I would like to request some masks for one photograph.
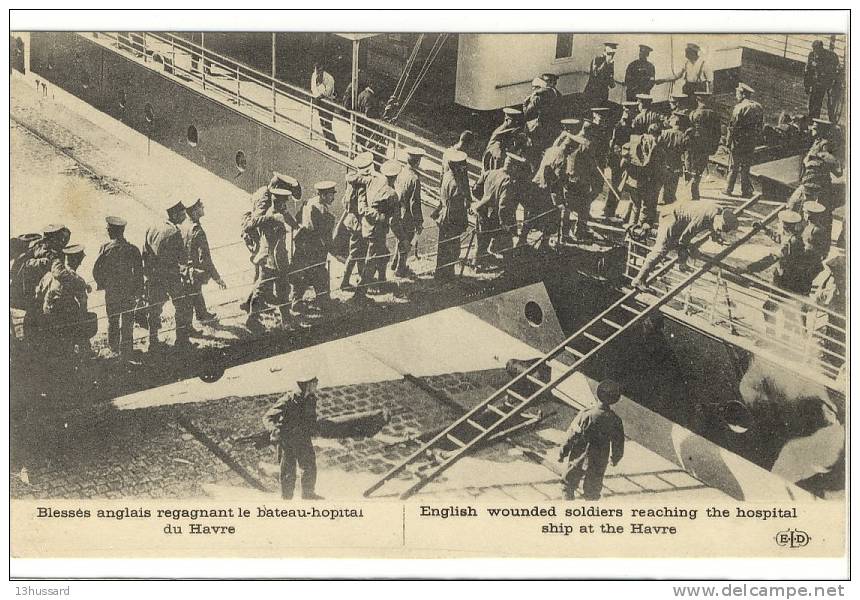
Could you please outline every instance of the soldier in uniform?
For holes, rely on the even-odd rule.
[[[256,205],[243,226],[246,235],[251,235],[257,240],[252,259],[256,269],[254,286],[247,301],[242,305],[248,313],[246,326],[252,333],[264,330],[259,315],[273,305],[277,307],[281,316],[282,326],[286,327],[290,320],[288,300],[291,283],[290,274],[289,246],[286,236],[288,230],[297,230],[298,224],[287,209],[287,202],[294,197],[292,191],[295,179],[276,173],[268,185],[266,193],[258,198]]]
[[[474,145],[477,138],[474,132],[470,130],[464,130],[460,135],[457,142],[446,150],[455,150],[464,152],[468,156],[470,151]],[[444,174],[448,168],[449,162],[442,160],[442,173]]]
[[[515,195],[516,183],[526,163],[524,157],[508,152],[502,168],[484,172],[474,186],[472,192],[476,200],[471,207],[471,212],[477,216],[477,244],[475,262],[475,269],[480,272],[492,268],[491,261],[502,262],[505,258],[504,253],[512,248],[512,235],[516,229],[516,209],[518,201]]]
[[[753,190],[750,173],[754,150],[759,143],[763,126],[763,109],[761,105],[750,98],[755,91],[749,86],[743,83],[739,83],[736,89],[736,97],[738,101],[733,110],[728,131],[727,145],[730,151],[730,168],[726,187],[724,191],[724,195],[731,196],[738,178],[740,178],[742,197],[751,197]]]
[[[532,180],[535,189],[537,209],[541,212],[545,212],[555,207],[559,208],[560,213],[550,212],[545,218],[539,250],[548,250],[550,238],[558,232],[559,226],[567,221],[565,191],[566,171],[568,158],[575,148],[575,143],[572,135],[564,132],[553,146],[547,149],[537,170]]]
[[[42,308],[35,298],[36,289],[42,279],[52,268],[55,262],[64,263],[63,249],[68,243],[71,234],[68,228],[60,224],[50,224],[43,227],[41,237],[30,244],[24,256],[19,257],[13,277],[15,281],[14,286],[20,299],[22,307],[25,312],[23,323],[23,329],[25,340],[37,342],[37,334],[36,329],[40,320]]]
[[[710,156],[718,149],[721,136],[721,124],[719,116],[708,104],[712,92],[706,91],[695,91],[697,106],[689,115],[691,129],[688,141],[688,148],[685,161],[686,173],[690,183],[691,200],[700,200],[700,184],[704,173],[707,169]]]
[[[402,164],[394,160],[389,160],[382,165],[381,172],[386,181],[377,187],[370,188],[359,208],[362,218],[361,222],[362,234],[367,244],[367,253],[360,283],[351,300],[358,301],[366,300],[367,289],[370,284],[383,285],[387,280],[386,271],[390,254],[387,244],[387,236],[390,230],[390,223],[400,205],[394,186],[395,181],[402,168]]]
[[[407,149],[407,164],[399,173],[394,185],[400,204],[392,224],[392,230],[397,240],[397,247],[391,265],[396,277],[404,277],[415,276],[407,264],[408,257],[415,236],[420,236],[423,229],[422,194],[422,186],[420,174],[420,165],[425,152],[422,148],[413,147]]]
[[[796,211],[784,210],[779,213],[779,218],[783,225],[784,233],[779,250],[747,265],[742,271],[748,273],[758,273],[775,264],[772,279],[773,285],[783,290],[805,297],[810,293],[813,280],[823,269],[821,256],[813,246],[810,229],[799,234],[802,218]],[[799,303],[790,298],[772,296],[765,301],[763,306],[764,318],[768,326],[768,331],[772,334],[777,312],[781,307],[789,327],[797,331],[801,326],[801,307]]]
[[[483,172],[499,169],[504,163],[507,152],[522,153],[526,148],[527,142],[522,111],[512,108],[504,108],[503,112],[505,116],[502,125],[495,129],[492,133],[482,159]]]
[[[102,245],[93,267],[93,276],[98,288],[105,291],[105,306],[108,317],[108,345],[112,351],[122,354],[129,354],[133,348],[134,311],[136,302],[143,292],[143,268],[141,254],[137,247],[127,241],[124,236],[127,220],[109,215],[105,220],[109,241]]]
[[[813,136],[813,143],[802,161],[801,167],[800,184],[792,194],[787,204],[788,208],[795,211],[802,211],[802,204],[807,201],[816,201],[825,206],[827,217],[832,218],[832,211],[844,204],[844,199],[835,193],[831,175],[842,176],[842,166],[836,156],[834,145],[828,137],[831,125],[827,120],[815,119],[811,127],[811,132]],[[824,226],[825,216],[821,218]]]
[[[298,214],[298,229],[294,235],[295,253],[292,265],[294,274],[290,297],[292,308],[296,310],[308,287],[313,287],[317,304],[326,305],[331,301],[330,292],[330,278],[327,261],[334,227],[334,218],[328,208],[333,204],[336,192],[336,183],[332,181],[322,181],[315,184],[316,196],[305,202]]]
[[[674,204],[669,212],[660,221],[655,242],[636,277],[632,283],[632,287],[647,292],[647,278],[658,262],[672,250],[676,250],[678,255],[678,267],[683,270],[687,268],[686,263],[688,252],[687,246],[700,233],[710,230],[717,235],[730,233],[736,229],[738,222],[737,217],[729,208],[723,209],[717,203],[711,201],[683,202]]]
[[[530,143],[530,149],[536,163],[545,148],[549,146],[557,133],[558,122],[554,120],[556,107],[559,101],[559,92],[554,88],[550,88],[546,80],[542,77],[536,77],[532,82],[532,90],[528,97],[523,101],[522,110]]]
[[[813,201],[806,201],[802,205],[804,220],[806,223],[804,233],[808,235],[813,248],[818,254],[823,262],[828,256],[830,251],[831,239],[832,218],[828,215],[825,207],[820,203]]]
[[[443,156],[443,162],[446,166],[442,180],[440,192],[440,204],[435,215],[438,225],[438,234],[435,277],[439,279],[449,279],[455,276],[455,268],[460,258],[460,247],[461,237],[468,224],[468,211],[472,200],[467,170],[467,156],[462,150],[447,150]]]
[[[812,50],[808,56],[804,71],[804,88],[809,95],[808,108],[808,117],[813,118],[820,118],[822,106],[825,97],[832,92],[833,88],[837,85],[840,71],[839,57],[834,53],[825,49],[822,41],[816,39],[812,44]],[[828,97],[828,119],[835,120],[834,103]]]
[[[670,93],[668,100],[668,114],[664,117],[664,121],[667,128],[673,116],[676,111],[684,110],[686,109],[689,98],[686,93]]]
[[[369,119],[379,119],[381,115],[381,111],[380,104],[372,85],[368,83],[358,95],[356,101],[356,112],[359,113],[357,120],[356,143],[360,149],[373,152],[376,160],[381,160],[379,142],[377,138],[378,134],[376,127]]]
[[[590,107],[603,106],[608,102],[609,90],[615,87],[614,60],[618,44],[607,41],[604,45],[604,53],[594,58],[590,63],[588,79],[582,94]]]
[[[571,240],[576,241],[587,241],[592,239],[593,235],[588,226],[591,203],[602,187],[603,181],[597,182],[598,166],[591,140],[581,133],[572,138],[576,145],[575,149],[567,156],[565,193],[570,209],[576,216],[576,222],[571,231]]]
[[[93,320],[88,319],[88,294],[91,288],[76,271],[85,257],[84,247],[80,245],[70,245],[63,249],[64,261],[53,261],[49,272],[45,274],[36,289],[35,295],[41,307],[41,314],[39,324],[43,350],[59,357],[68,358],[74,354],[76,346],[82,357],[90,356],[92,350],[88,340],[96,334],[97,323]]]
[[[362,234],[360,207],[365,204],[369,185],[374,178],[372,154],[368,152],[356,156],[353,163],[357,171],[346,175],[346,189],[343,202],[344,211],[341,217],[341,224],[348,232],[348,254],[340,290],[351,291],[355,289],[351,282],[352,273],[357,267],[360,278],[363,270],[367,253],[367,243]]]
[[[650,46],[639,44],[639,58],[629,63],[626,69],[624,82],[625,88],[626,101],[636,103],[638,94],[649,94],[655,83],[655,66],[647,58],[653,50]]]
[[[217,314],[208,311],[202,289],[203,285],[210,280],[214,281],[221,289],[226,289],[226,284],[221,277],[212,260],[211,253],[207,237],[200,220],[205,214],[205,210],[202,200],[198,199],[184,206],[188,217],[181,228],[188,258],[188,271],[190,292],[189,301],[192,314],[196,314],[197,320],[202,323],[217,321]]]
[[[161,327],[161,316],[165,302],[170,299],[174,307],[175,315],[175,347],[188,347],[192,316],[189,301],[186,275],[188,260],[185,244],[179,227],[186,218],[185,208],[181,202],[176,202],[166,209],[168,220],[151,227],[147,230],[142,251],[142,256],[145,278],[145,291],[149,308],[147,325],[149,332],[149,351],[162,347],[158,339],[158,334]]]
[[[610,181],[615,194],[610,189],[607,193],[602,215],[603,219],[614,219],[619,200],[616,194],[620,194],[622,175],[621,163],[622,157],[622,149],[630,140],[633,133],[633,111],[638,106],[638,102],[626,101],[622,103],[623,109],[621,119],[614,126],[609,144],[610,150],[608,162],[611,172]]]
[[[662,172],[657,174],[660,176],[660,188],[662,188],[662,203],[668,205],[675,202],[677,198],[677,191],[679,180],[683,170],[683,158],[688,146],[689,137],[688,128],[688,118],[685,112],[678,110],[673,114],[669,124],[669,128],[662,131],[657,138],[657,145],[661,162]]]
[[[306,500],[319,500],[324,499],[315,492],[317,474],[316,457],[312,437],[317,428],[317,416],[316,412],[318,379],[308,370],[298,376],[295,388],[282,395],[263,417],[264,424],[270,432],[270,440],[277,448],[280,471],[281,497],[287,501],[293,498],[297,476],[297,467],[301,469],[301,497]]]
[[[628,217],[627,224],[628,228],[636,225],[653,224],[657,222],[657,198],[659,191],[659,175],[662,165],[657,147],[657,137],[660,133],[660,126],[652,123],[648,132],[637,136],[632,136],[630,142],[623,147],[620,168],[626,175],[624,186],[631,198],[631,210]]]
[[[578,413],[568,428],[566,435],[566,441],[559,454],[559,463],[567,460],[568,464],[563,480],[564,500],[574,500],[579,483],[583,483],[583,500],[595,501],[600,499],[605,472],[609,463],[616,466],[623,457],[625,438],[622,420],[610,407],[620,399],[621,393],[620,386],[612,380],[603,380],[596,389],[597,403],[593,406],[585,409]]]
[[[637,94],[638,109],[638,113],[634,118],[632,123],[633,133],[638,134],[647,133],[651,125],[655,124],[662,128],[664,122],[663,116],[652,108],[653,97],[647,94]]]

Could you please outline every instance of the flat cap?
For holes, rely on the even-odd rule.
[[[388,160],[382,165],[380,170],[382,174],[387,177],[391,177],[395,176],[401,172],[402,168],[402,164],[395,160]]]
[[[107,225],[113,227],[124,227],[127,225],[127,221],[121,217],[111,216],[106,216],[105,219]]]
[[[649,102],[653,101],[653,95],[641,93],[636,95],[637,100],[640,101]]]
[[[420,147],[407,147],[406,150],[406,154],[411,157],[423,157],[426,153],[424,149]]]
[[[814,124],[828,128],[833,126],[832,122],[826,119],[817,118],[813,118],[812,120]]]
[[[25,244],[29,244],[42,239],[42,235],[38,233],[28,233],[17,236],[17,240],[18,239]]]
[[[531,83],[532,87],[545,88],[547,87],[547,83],[544,79],[540,77],[537,77],[533,79]]]
[[[613,380],[607,379],[599,383],[596,390],[596,395],[599,402],[605,405],[611,405],[616,403],[619,401],[621,394],[621,389],[619,384]]]
[[[617,48],[619,44],[615,42],[604,42],[604,46],[606,51],[609,51],[614,52]]]
[[[443,156],[443,160],[449,163],[465,163],[467,159],[466,153],[460,150],[453,149],[449,149],[444,152]]]
[[[54,223],[45,225],[42,229],[42,234],[46,236],[58,233],[67,228],[61,224],[52,224]]]
[[[336,189],[336,184],[334,181],[326,180],[325,181],[321,181],[314,184],[314,187],[317,192],[331,191]]]
[[[506,117],[510,117],[514,118],[518,117],[522,117],[523,115],[522,111],[518,109],[510,107],[506,107],[502,110]]]
[[[638,102],[634,101],[624,101],[621,103],[623,107],[625,107],[629,108],[638,106]]]
[[[297,199],[301,199],[301,184],[293,177],[277,172],[273,172],[273,176],[269,183],[268,189],[271,194],[281,196],[291,195]]]
[[[560,121],[561,125],[564,126],[575,126],[580,124],[581,120],[580,119],[572,118],[565,118]]]
[[[643,44],[639,44],[640,51],[641,50],[643,50],[648,52],[649,53],[653,52],[653,48],[647,45]]]
[[[593,115],[594,114],[604,115],[610,111],[610,109],[606,107],[595,107],[590,109]]]
[[[373,164],[373,154],[370,152],[364,152],[357,155],[354,159],[353,163],[356,169],[365,169],[369,167]]]
[[[682,100],[683,99],[688,98],[688,95],[682,92],[674,93],[674,92],[670,94],[670,99]]]
[[[549,83],[555,82],[558,81],[559,77],[557,74],[551,73],[543,73],[540,77],[545,81]]]
[[[71,244],[66,246],[62,250],[64,254],[68,255],[72,255],[83,254],[85,250],[84,246],[80,244]]]
[[[688,50],[692,50],[698,53],[699,51],[700,53],[701,49],[699,45],[694,43],[688,43],[687,42],[686,47]]]
[[[816,215],[824,213],[826,209],[823,205],[818,202],[814,201],[807,201],[803,203],[802,207],[805,212],[812,215]]]
[[[167,206],[166,211],[167,215],[170,217],[184,212],[185,208],[181,201],[175,202],[170,201],[173,202]]]
[[[778,217],[780,221],[784,224],[788,225],[797,224],[802,221],[802,216],[798,213],[792,210],[784,210],[779,213]]]
[[[745,83],[739,82],[735,90],[751,94],[755,92],[755,90]]]

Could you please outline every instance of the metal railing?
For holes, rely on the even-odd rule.
[[[831,37],[834,41],[834,50],[839,57],[841,63],[845,65],[847,43],[844,35],[813,34],[750,34],[744,36],[743,45],[747,47],[785,58],[805,62],[811,49],[812,42],[818,40],[823,41],[825,49],[830,47]]]
[[[310,143],[319,151],[346,165],[359,152],[371,150],[380,161],[401,156],[407,147],[419,147],[425,150],[422,169],[427,197],[436,200],[443,170],[442,159],[444,148],[409,131],[343,107],[329,108],[316,101],[310,92],[275,78],[243,63],[207,49],[184,38],[167,33],[136,32],[132,34],[101,32],[97,34],[79,34],[101,45],[135,59],[182,84],[214,97],[293,138]],[[470,159],[470,178],[475,179],[480,169],[479,162]],[[330,120],[333,139],[327,140],[321,120]],[[335,102],[327,101],[329,107]]]
[[[783,290],[759,278],[741,273],[727,265],[703,277],[667,306],[693,325],[700,324],[720,333],[721,338],[734,344],[745,337],[757,348],[766,349],[788,362],[803,366],[797,372],[811,371],[837,389],[842,389],[840,370],[846,362],[846,322],[844,314],[817,303],[812,299]],[[636,276],[650,249],[647,244],[628,240],[628,255],[624,275],[629,282]],[[658,293],[663,287],[671,287],[685,276],[676,270],[671,270],[653,284]]]

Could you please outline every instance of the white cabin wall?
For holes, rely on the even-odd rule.
[[[655,63],[657,78],[665,77],[680,69],[684,61],[684,50],[687,42],[695,42],[701,46],[712,71],[740,66],[741,36],[686,34],[605,34],[583,33],[574,35],[572,57],[555,59],[556,34],[459,34],[455,103],[477,110],[492,110],[521,103],[530,91],[532,78],[544,72],[551,72],[560,75],[558,88],[566,95],[582,91],[587,80],[588,68],[593,57],[603,52],[603,42],[610,41],[620,44],[616,55],[616,80],[623,80],[627,65],[638,57],[638,44],[643,43],[655,48],[648,60]],[[670,83],[654,87],[653,93],[657,101],[667,100],[670,90]],[[619,102],[624,99],[624,89],[621,84],[610,91],[610,101]]]

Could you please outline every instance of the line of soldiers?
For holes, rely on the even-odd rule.
[[[107,242],[101,246],[92,269],[94,282],[105,294],[108,347],[116,354],[128,356],[133,352],[135,321],[148,329],[149,351],[163,350],[164,344],[159,339],[164,305],[169,299],[175,310],[175,347],[191,347],[192,321],[195,316],[200,323],[212,324],[218,316],[207,310],[201,287],[211,279],[223,289],[227,287],[212,261],[210,247],[200,219],[205,215],[203,202],[198,199],[189,203],[173,202],[166,209],[166,220],[149,228],[145,234],[142,252],[125,238],[126,219],[115,216],[105,217]],[[26,311],[23,321],[25,342],[34,350],[54,353],[60,356],[86,358],[92,354],[91,339],[98,331],[98,317],[88,310],[88,295],[93,289],[76,273],[85,256],[84,246],[69,243],[71,231],[63,225],[45,226],[41,234],[27,234],[14,240],[10,272],[10,287],[13,291],[13,307]]]

